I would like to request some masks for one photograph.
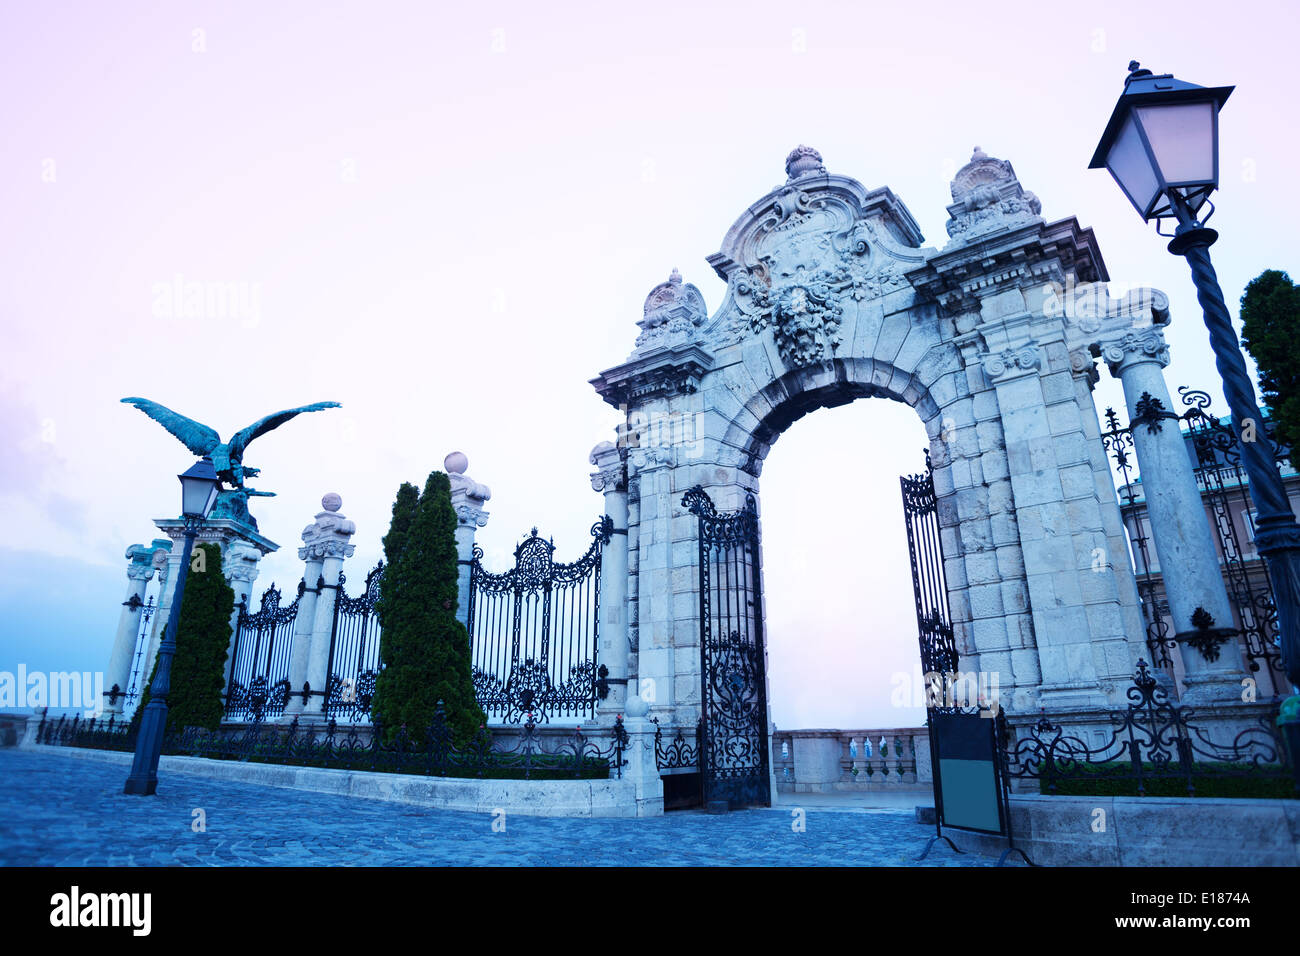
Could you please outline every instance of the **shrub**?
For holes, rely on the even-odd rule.
[[[457,522],[450,498],[450,481],[443,472],[430,473],[423,492],[417,496],[414,486],[405,482],[396,495],[390,529],[384,540],[386,567],[377,609],[382,629],[380,655],[384,667],[377,679],[372,711],[383,731],[384,742],[391,743],[403,724],[413,734],[431,725],[439,700],[444,702],[446,718],[457,746],[466,746],[487,718],[476,702],[471,673],[469,634],[457,618],[458,556],[454,534]]]

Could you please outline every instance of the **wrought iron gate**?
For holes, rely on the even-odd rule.
[[[378,601],[385,563],[381,560],[367,575],[363,592],[356,597],[349,597],[345,590],[346,576],[341,571],[336,594],[327,673],[328,677],[325,710],[327,716],[348,723],[368,723],[378,674],[382,667],[380,659],[380,627],[374,604]]]
[[[598,662],[601,555],[613,532],[612,520],[605,516],[590,528],[594,540],[585,555],[568,565],[553,562],[554,543],[538,536],[536,527],[515,550],[515,568],[497,575],[482,567],[483,550],[474,547],[468,612],[473,678],[477,702],[489,716],[516,723],[528,716],[545,723],[554,717],[594,718],[597,701],[607,695],[606,669]]]
[[[732,808],[771,803],[765,663],[757,508],[753,497],[748,495],[743,510],[719,513],[700,485],[685,494],[682,505],[699,519],[699,598],[701,650],[701,719],[698,756],[704,802],[725,801]]]
[[[224,716],[227,721],[259,720],[280,715],[289,699],[290,686],[288,678],[289,660],[298,607],[305,585],[300,581],[296,598],[286,606],[281,606],[281,591],[273,584],[261,595],[259,612],[250,615],[241,602]]]
[[[928,450],[925,456],[925,473],[900,477],[901,488],[914,592],[922,668],[926,683],[927,703],[942,706],[956,703],[950,699],[956,677],[958,657],[948,602],[931,461]]]

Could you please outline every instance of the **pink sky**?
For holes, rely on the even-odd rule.
[[[261,486],[280,495],[253,503],[265,535],[280,543],[257,585],[296,583],[298,534],[331,490],[358,525],[354,580],[377,559],[395,486],[425,476],[454,447],[469,454],[472,476],[492,486],[491,521],[479,538],[497,569],[532,524],[554,535],[561,557],[577,556],[603,502],[589,487],[587,453],[617,422],[586,381],[628,354],[645,293],[676,265],[716,310],[723,288],[704,262],[741,210],[782,180],[784,155],[799,142],[819,148],[830,170],[896,191],[933,245],[943,246],[949,181],[975,145],[1011,162],[1049,220],[1074,215],[1095,229],[1114,281],[1163,288],[1172,300],[1170,383],[1219,389],[1186,268],[1136,216],[1106,174],[1085,169],[1131,59],[1204,85],[1238,84],[1223,114],[1216,265],[1231,304],[1249,279],[1268,266],[1300,273],[1289,202],[1297,152],[1289,4],[1180,3],[1177,12],[1134,4],[648,4],[625,10],[607,4],[251,3],[6,4],[0,11],[0,210],[0,315],[5,323],[0,405],[1,607],[59,608],[60,630],[36,643],[8,617],[0,636],[0,668],[105,667],[121,598],[124,547],[155,536],[151,519],[177,511],[176,475],[192,459],[171,437],[118,399],[142,394],[229,433],[273,409],[326,399],[345,407],[297,420],[254,445]],[[896,477],[917,468],[923,431],[907,408],[869,402],[805,418],[775,445],[762,482],[775,721],[781,726],[901,724],[916,718],[888,706],[890,676],[917,661]],[[256,289],[259,311],[244,319],[162,317],[157,294],[177,278]],[[49,563],[85,586],[19,572]],[[1119,391],[1104,372],[1098,404],[1118,403]]]

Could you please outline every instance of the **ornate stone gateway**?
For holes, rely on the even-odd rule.
[[[740,511],[718,514],[709,496],[698,486],[685,494],[682,504],[699,520],[699,589],[701,696],[702,705],[699,764],[704,805],[724,801],[732,808],[771,805],[767,701],[757,509],[752,496]]]
[[[772,632],[763,619],[757,524],[764,508],[759,481],[765,459],[786,428],[808,413],[869,397],[909,405],[926,427],[932,473],[905,482],[925,671],[954,673],[991,688],[1014,733],[1030,726],[1041,710],[1088,715],[1100,728],[1123,699],[1138,660],[1146,656],[1146,630],[1122,516],[1092,394],[1101,358],[1123,387],[1130,416],[1169,400],[1163,378],[1168,302],[1158,290],[1135,289],[1115,299],[1095,235],[1073,217],[1045,219],[1039,199],[1022,187],[1010,163],[977,150],[953,178],[942,247],[925,246],[914,217],[894,193],[827,170],[816,151],[801,146],[786,157],[786,180],[746,207],[707,260],[726,287],[715,309],[677,269],[647,295],[632,353],[591,382],[622,418],[616,442],[600,442],[590,457],[615,530],[607,557],[627,570],[610,576],[601,650],[613,689],[603,711],[654,715],[667,738],[689,740],[700,722],[705,786],[730,802],[760,802],[771,726],[757,727],[750,717],[768,708],[764,659],[767,641],[798,641],[798,634]],[[1200,704],[1239,702],[1243,672],[1235,637],[1213,661],[1194,649],[1206,621],[1232,618],[1203,505],[1180,434],[1140,428],[1134,435],[1156,548],[1188,677],[1185,682]],[[754,533],[739,535],[732,579],[715,551],[727,515]],[[852,477],[807,475],[808,520],[820,521],[820,488]]]

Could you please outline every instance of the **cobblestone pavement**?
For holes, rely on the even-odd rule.
[[[793,831],[791,808],[741,811],[717,816],[688,811],[649,819],[572,819],[507,816],[505,832],[493,832],[491,815],[420,808],[399,804],[220,781],[186,773],[165,776],[154,799],[123,795],[126,767],[94,760],[0,749],[0,864],[104,866],[295,865],[630,865],[645,866],[775,865],[910,866],[933,830],[916,823],[910,811],[807,811],[805,833]],[[941,843],[920,866],[993,865],[993,857],[957,856]],[[195,808],[206,814],[206,832],[192,832]]]

